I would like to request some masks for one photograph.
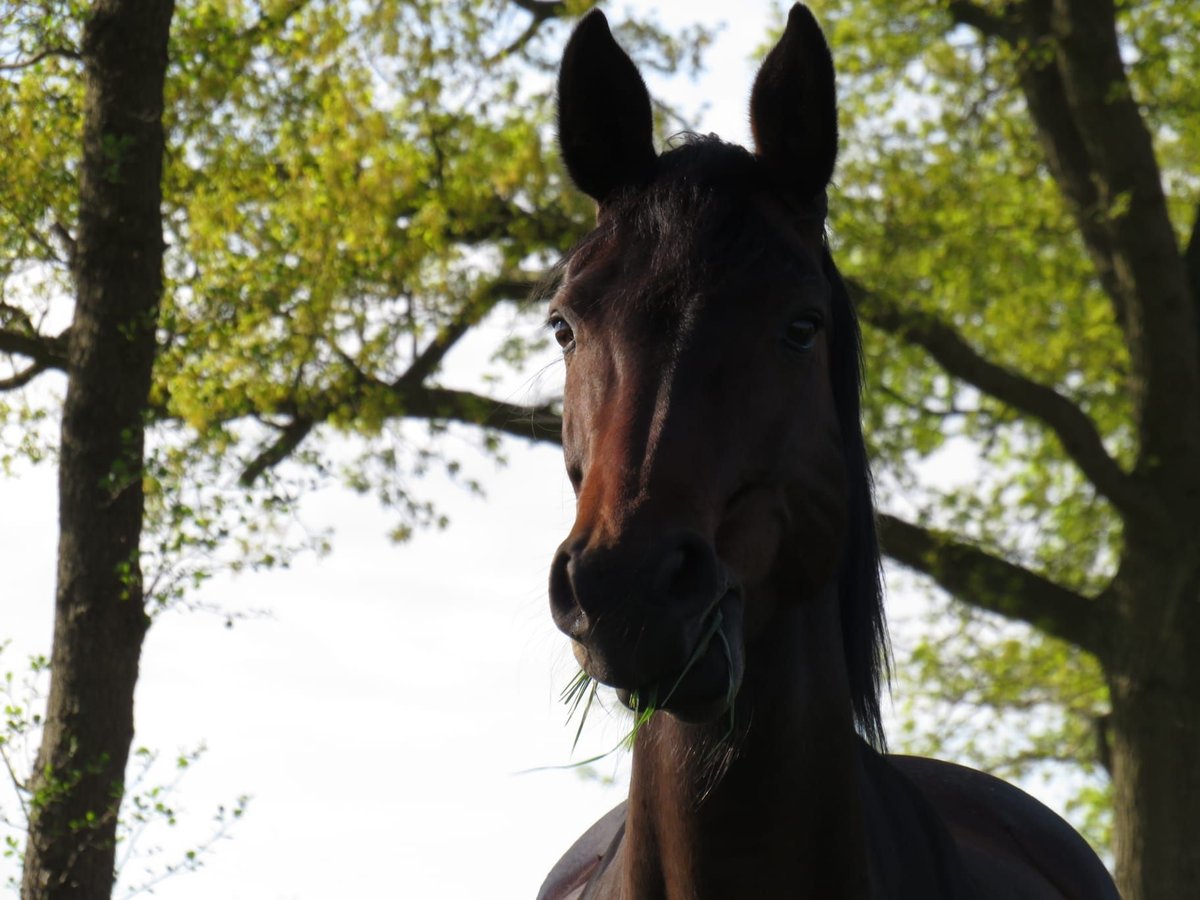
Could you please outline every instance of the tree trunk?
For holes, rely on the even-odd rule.
[[[1200,710],[1200,660],[1194,650],[1200,631],[1200,550],[1195,539],[1182,541],[1175,559],[1155,558],[1136,549],[1137,537],[1131,534],[1116,586],[1122,613],[1121,636],[1106,667],[1112,705],[1111,758],[1114,793],[1114,847],[1119,888],[1125,900],[1169,900],[1195,895],[1200,878]],[[1177,531],[1178,537],[1194,533],[1194,529]],[[1171,540],[1165,535],[1158,541],[1160,548]]]
[[[85,28],[82,47],[86,96],[75,265],[76,306],[70,341],[67,390],[62,419],[60,474],[60,535],[50,692],[45,731],[34,774],[22,898],[109,898],[113,887],[116,823],[133,731],[133,697],[146,622],[138,552],[144,511],[142,476],[144,422],[155,350],[155,329],[162,284],[161,178],[163,147],[163,87],[173,0],[97,0]]]
[[[1174,691],[1162,685],[1117,685],[1112,688],[1113,711],[1112,754],[1114,794],[1115,852],[1119,887],[1125,900],[1172,900],[1195,895],[1200,878],[1200,810],[1195,803],[1200,794],[1200,709],[1193,693]]]

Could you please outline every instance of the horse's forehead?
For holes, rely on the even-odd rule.
[[[718,199],[692,211],[675,207],[675,220],[667,221],[663,209],[639,210],[619,221],[603,221],[581,253],[566,262],[563,295],[582,312],[608,319],[611,315],[625,322],[653,320],[660,325],[691,322],[700,309],[746,309],[794,286],[823,280],[821,261],[822,234],[819,228],[790,218],[785,208],[764,194],[753,194]]]

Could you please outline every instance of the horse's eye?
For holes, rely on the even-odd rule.
[[[791,349],[799,351],[807,351],[812,349],[823,323],[821,317],[815,314],[809,314],[792,322],[788,327],[785,338],[785,342]]]
[[[561,348],[565,351],[569,350],[574,343],[574,333],[570,326],[561,316],[553,315],[548,321],[548,326],[552,331],[555,339]]]

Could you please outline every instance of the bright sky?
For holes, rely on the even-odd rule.
[[[569,770],[521,771],[570,763],[573,731],[556,696],[575,671],[565,642],[550,623],[545,586],[551,553],[570,527],[574,504],[557,449],[508,442],[506,469],[476,461],[488,489],[483,501],[432,478],[420,488],[453,518],[451,528],[395,546],[385,536],[393,521],[371,501],[340,490],[325,491],[305,504],[307,521],[336,529],[334,554],[321,561],[303,559],[290,571],[215,580],[196,597],[228,609],[268,609],[272,616],[241,621],[228,630],[219,616],[181,612],[161,617],[147,639],[136,701],[137,745],[160,749],[165,759],[203,742],[209,749],[172,799],[180,824],[139,838],[139,850],[163,846],[162,862],[207,836],[216,806],[250,793],[249,811],[198,871],[161,882],[154,893],[169,900],[326,900],[331,897],[532,899],[549,867],[583,829],[623,797],[619,761],[596,766],[596,774],[619,777],[614,787]],[[57,531],[54,471],[45,467],[0,482],[0,542],[3,577],[0,671],[20,672],[29,653],[49,653]],[[701,82],[669,85],[648,76],[653,93],[693,108],[709,105],[702,129],[745,142],[746,105],[753,69],[747,59],[771,20],[768,0],[731,4],[710,1],[672,4],[658,13],[668,25],[726,22]],[[609,749],[620,739],[625,718],[594,716],[575,760]],[[553,366],[540,383],[516,378],[506,397],[519,402],[552,390],[557,373]],[[473,355],[466,346],[447,377],[470,387]],[[142,881],[136,861],[121,876],[126,888]],[[0,790],[0,811],[14,817],[12,794]],[[0,874],[16,872],[15,861],[0,859]],[[641,11],[654,5],[638,0],[623,6]]]

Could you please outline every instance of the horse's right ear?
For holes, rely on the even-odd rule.
[[[797,2],[791,9],[783,35],[764,61],[756,78],[751,97],[751,122],[757,154],[777,182],[803,204],[816,199],[829,182],[834,168],[838,142],[835,78],[831,53],[815,17],[805,6]]]
[[[646,183],[652,178],[656,159],[652,138],[653,120],[649,94],[634,64],[614,40],[602,11],[594,10],[582,18],[565,48],[558,79],[558,132],[560,148],[567,169],[576,186],[602,205],[620,189]]]

